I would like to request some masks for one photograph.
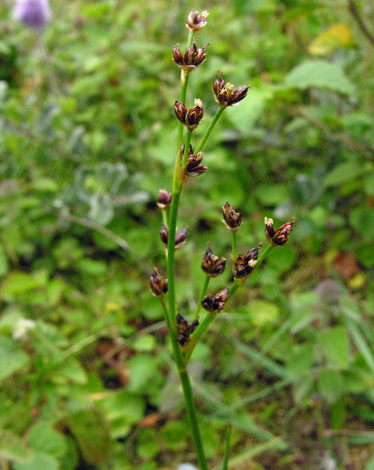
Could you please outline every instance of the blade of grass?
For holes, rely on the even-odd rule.
[[[230,422],[229,421],[226,434],[226,438],[225,449],[223,465],[222,470],[228,470],[228,463],[230,447],[231,431],[232,427]]]
[[[372,353],[370,349],[360,331],[356,323],[352,319],[347,316],[345,316],[344,320],[347,327],[355,344],[365,360],[368,366],[374,374],[374,358]]]
[[[287,371],[284,367],[272,360],[267,357],[263,354],[254,350],[248,346],[242,343],[235,339],[231,340],[231,341],[234,346],[241,352],[246,356],[256,363],[262,366],[270,372],[275,375],[284,379],[290,379],[289,375]]]

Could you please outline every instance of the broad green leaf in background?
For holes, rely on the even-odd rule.
[[[28,357],[26,353],[22,350],[19,344],[4,336],[0,336],[0,382],[14,373],[19,371],[27,365],[28,361]]]
[[[31,450],[27,447],[22,439],[15,434],[11,432],[3,430],[0,430],[0,459],[8,460],[13,461],[18,461],[20,462],[25,461],[31,458]]]
[[[73,435],[78,442],[79,448],[87,462],[94,465],[103,461],[108,454],[110,447],[110,441],[109,432],[107,424],[99,412],[95,409],[79,410],[67,418],[68,425]]]
[[[58,460],[54,457],[43,452],[37,452],[29,462],[24,463],[18,462],[14,464],[14,470],[61,470]]]
[[[332,363],[343,369],[348,367],[349,363],[349,344],[348,335],[346,329],[342,326],[337,326],[327,330],[319,332],[318,335],[320,343],[325,353]]]
[[[331,369],[326,369],[321,372],[319,378],[319,388],[323,396],[331,403],[335,402],[342,394],[344,390],[344,382],[342,374],[338,371]]]
[[[30,445],[35,451],[44,452],[55,457],[61,457],[66,452],[66,447],[65,436],[55,430],[51,423],[43,421],[40,421],[32,427],[28,435],[28,440]]]
[[[302,90],[312,87],[327,89],[348,95],[353,95],[355,92],[355,88],[351,81],[347,77],[340,66],[336,64],[332,64],[323,60],[304,60],[304,61],[291,70],[286,77],[285,84]]]

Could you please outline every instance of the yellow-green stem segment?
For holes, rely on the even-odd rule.
[[[199,314],[201,307],[201,303],[204,298],[206,294],[207,289],[211,278],[209,276],[205,276],[205,281],[202,289],[200,295],[196,309],[193,320],[196,320]]]

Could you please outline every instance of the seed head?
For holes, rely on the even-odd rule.
[[[204,111],[202,103],[200,99],[195,99],[195,106],[192,108],[187,110],[185,105],[176,101],[174,105],[174,110],[175,114],[179,121],[183,123],[190,131],[194,130],[198,125],[202,119],[204,114]]]
[[[157,204],[160,209],[163,210],[167,210],[171,203],[172,199],[172,194],[167,192],[165,189],[160,189],[159,192],[159,196]]]
[[[244,279],[250,275],[254,269],[257,263],[258,256],[259,250],[258,248],[254,248],[250,250],[244,255],[239,254],[237,258],[234,263],[234,279]]]
[[[203,28],[207,23],[207,18],[209,13],[205,10],[201,13],[201,15],[198,14],[198,11],[191,11],[188,17],[186,25],[186,28],[193,31],[197,31]]]
[[[155,267],[154,266],[154,271],[151,276],[150,279],[150,285],[153,295],[160,299],[162,299],[164,294],[167,292],[168,288],[168,283],[167,279],[163,282],[157,268]]]
[[[19,21],[25,25],[29,27],[37,30],[42,28],[47,25],[51,18],[51,14],[49,6],[48,0],[16,0],[14,8],[14,17]]]
[[[222,221],[228,229],[234,232],[238,231],[239,227],[241,223],[241,213],[234,210],[232,206],[227,202],[226,203],[223,207],[223,215],[224,219]]]
[[[202,264],[201,266],[203,271],[210,277],[216,277],[222,274],[224,271],[226,263],[226,259],[222,257],[220,258],[214,254],[210,247],[208,247],[204,255]]]
[[[266,237],[269,243],[274,247],[279,246],[283,246],[287,241],[289,236],[293,229],[293,225],[296,220],[295,216],[292,218],[292,222],[287,222],[280,227],[276,231],[273,226],[273,219],[265,217],[265,231]]]
[[[181,248],[185,243],[187,239],[188,235],[188,229],[186,228],[181,230],[176,233],[175,242],[175,251]],[[160,232],[160,237],[162,242],[165,246],[167,249],[168,245],[168,236],[169,232],[168,228],[164,225],[162,225]]]
[[[202,301],[202,305],[204,309],[210,312],[218,312],[222,310],[229,296],[229,289],[227,288],[218,292],[215,297],[214,297],[209,294],[206,295]]]
[[[173,59],[177,65],[187,73],[188,73],[194,70],[201,64],[205,61],[206,56],[205,49],[209,44],[205,44],[202,48],[197,48],[195,42],[187,48],[183,55],[178,44],[173,49]]]
[[[183,316],[179,313],[178,314],[176,319],[177,321],[177,325],[178,341],[181,346],[183,346],[189,341],[190,337],[190,336],[195,330],[199,324],[199,320],[195,320],[189,324],[188,323]]]
[[[191,177],[194,176],[198,176],[202,174],[207,171],[208,167],[204,165],[200,165],[201,162],[203,158],[203,153],[198,151],[197,155],[194,155],[192,146],[190,146],[186,169],[186,175]],[[184,152],[184,146],[183,148],[183,154]]]
[[[246,97],[250,85],[244,86],[240,86],[236,88],[231,84],[224,81],[221,77],[221,73],[219,71],[218,78],[214,81],[213,88],[213,96],[215,100],[221,107],[225,108],[228,106],[236,105],[237,104]]]

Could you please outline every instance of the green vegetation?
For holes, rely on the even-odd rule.
[[[199,32],[199,47],[208,42],[206,63],[190,79],[187,103],[198,97],[204,101],[205,118],[193,133],[202,138],[217,109],[210,90],[219,70],[233,84],[252,84],[245,101],[223,113],[204,149],[204,162],[210,170],[184,186],[177,229],[189,226],[189,237],[183,250],[176,252],[176,293],[182,313],[194,312],[205,277],[200,265],[209,241],[219,257],[231,251],[232,236],[222,224],[222,206],[228,201],[243,214],[237,248],[239,253],[264,241],[264,217],[274,217],[276,227],[295,216],[297,220],[291,242],[270,252],[261,269],[255,271],[216,319],[194,351],[189,368],[209,468],[222,468],[228,421],[231,425],[229,469],[374,469],[374,336],[372,325],[374,310],[374,60],[374,6],[364,1],[242,0],[202,3],[68,0],[51,2],[52,19],[43,32],[45,48],[32,31],[13,19],[10,1],[0,3],[0,470],[170,470],[185,462],[196,463],[161,304],[149,291],[149,277],[156,265],[164,278],[165,250],[158,235],[163,220],[156,204],[160,187],[170,191],[178,134],[172,106],[179,95],[179,70],[172,61],[172,46],[186,43],[185,19],[190,9],[209,10],[208,27]],[[210,281],[208,292],[217,292],[228,285],[230,274],[228,268],[223,275]]]

